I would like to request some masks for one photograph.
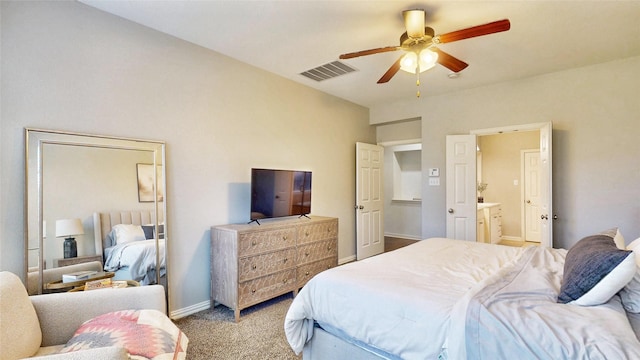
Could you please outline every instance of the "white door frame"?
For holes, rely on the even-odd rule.
[[[540,135],[541,177],[541,212],[542,216],[541,233],[541,246],[553,247],[553,220],[554,216],[552,212],[552,122],[544,122],[542,123],[534,123],[475,130],[469,132],[478,136],[487,135],[492,135],[506,132],[527,131],[539,131]]]

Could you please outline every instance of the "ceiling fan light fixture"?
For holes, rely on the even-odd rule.
[[[419,55],[415,52],[411,51],[406,53],[402,58],[400,65],[400,69],[406,72],[410,73],[415,74],[419,63],[419,74],[434,67],[436,63],[438,58],[438,54],[428,49],[423,49]]]
[[[402,58],[400,65],[400,69],[407,72],[411,73],[415,73],[416,68],[418,64],[418,57],[416,53],[414,52],[407,52]]]
[[[438,53],[435,52],[427,48],[428,49],[424,49],[420,52],[420,56],[421,65],[428,65],[429,68],[434,66],[436,63],[438,59]]]
[[[425,36],[425,10],[407,10],[403,11],[403,15],[407,31],[407,35],[411,38],[421,38]]]

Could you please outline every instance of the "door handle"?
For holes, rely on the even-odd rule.
[[[364,206],[360,205],[356,205],[355,204],[354,209],[359,210],[357,209],[363,210],[364,208]]]
[[[544,220],[548,220],[548,215],[541,215],[541,219]]]
[[[526,203],[529,204],[532,202],[529,200],[527,200]]]
[[[448,211],[448,213],[453,214],[454,213],[454,209],[453,208],[449,208]]]

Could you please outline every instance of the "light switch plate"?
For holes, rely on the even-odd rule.
[[[429,185],[432,186],[438,186],[440,185],[440,181],[439,177],[434,177],[436,178],[429,178]]]
[[[439,175],[439,168],[429,168],[429,176],[432,177],[438,177]]]

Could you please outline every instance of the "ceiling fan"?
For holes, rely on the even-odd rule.
[[[339,59],[347,59],[380,53],[401,50],[405,52],[387,71],[378,81],[379,84],[388,82],[401,69],[410,73],[414,73],[418,76],[417,85],[419,85],[419,74],[438,63],[457,74],[469,65],[465,62],[437,48],[436,45],[510,30],[510,21],[506,19],[463,29],[444,34],[436,35],[432,27],[425,26],[425,10],[418,9],[403,11],[406,31],[400,36],[400,46],[390,46],[348,53],[340,55]]]

